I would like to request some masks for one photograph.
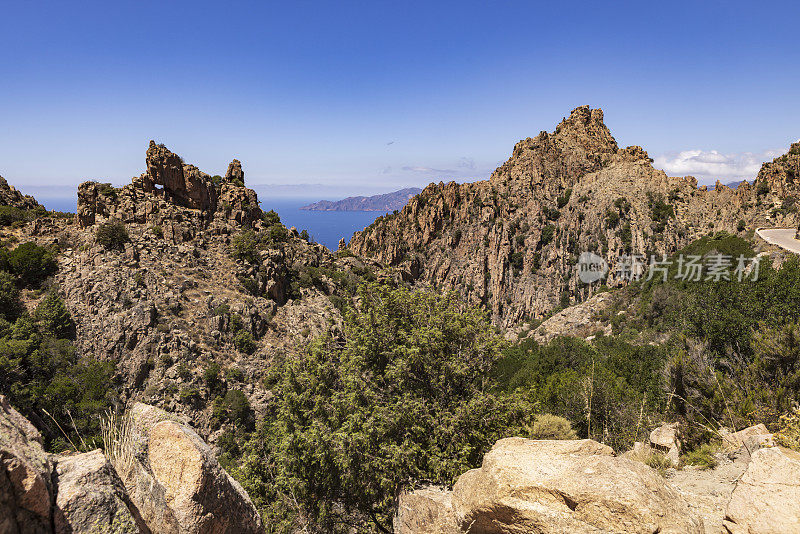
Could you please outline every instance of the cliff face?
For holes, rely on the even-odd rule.
[[[444,289],[462,290],[469,301],[486,305],[499,325],[508,327],[520,321],[543,316],[558,305],[582,301],[591,295],[593,288],[578,281],[576,266],[579,253],[590,250],[609,259],[612,266],[606,283],[613,286],[624,282],[614,278],[614,260],[621,254],[665,255],[712,231],[746,232],[757,226],[796,224],[797,218],[791,204],[799,189],[789,178],[794,160],[788,155],[789,163],[767,164],[753,185],[743,184],[735,190],[719,184],[712,190],[698,186],[694,177],[674,178],[652,167],[652,161],[640,146],[620,148],[603,122],[602,110],[578,107],[550,133],[545,132],[517,143],[510,158],[485,181],[465,184],[443,183],[429,185],[397,214],[378,218],[371,226],[354,236],[348,246],[354,252],[408,270],[414,277]]]

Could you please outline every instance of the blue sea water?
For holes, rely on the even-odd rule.
[[[262,211],[275,210],[286,227],[295,227],[300,231],[306,228],[314,241],[324,245],[331,250],[336,250],[340,239],[350,240],[354,232],[362,230],[369,225],[379,216],[385,214],[380,212],[306,211],[298,208],[320,200],[319,198],[293,198],[281,197],[271,198],[259,196]]]
[[[320,200],[319,198],[271,197],[259,195],[260,203],[264,211],[274,210],[278,213],[285,226],[290,227],[295,226],[299,231],[306,229],[315,241],[324,245],[331,250],[336,250],[340,239],[350,240],[354,232],[362,230],[383,213],[377,212],[341,212],[307,211],[298,208]],[[37,197],[37,200],[50,210],[76,212],[76,197]]]

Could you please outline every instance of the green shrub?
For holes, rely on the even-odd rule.
[[[606,221],[606,227],[610,229],[616,228],[620,220],[620,216],[618,212],[610,209],[606,211],[605,219]]]
[[[278,214],[273,210],[263,213],[262,219],[267,226],[271,226],[282,223]]]
[[[281,243],[288,241],[289,237],[289,233],[285,226],[281,224],[275,224],[269,227],[268,233],[270,241],[273,245]]]
[[[61,299],[55,291],[50,291],[47,295],[37,306],[34,313],[34,318],[39,322],[42,332],[57,338],[67,338],[71,337],[74,330],[74,324],[68,310]]]
[[[96,242],[108,250],[123,250],[125,245],[130,239],[126,226],[120,221],[114,220],[110,220],[98,226],[96,233]]]
[[[211,362],[204,370],[203,375],[204,382],[210,391],[216,392],[222,389],[223,384],[221,380],[221,368],[219,364],[215,362]]]
[[[261,247],[261,243],[257,234],[252,230],[248,229],[241,232],[233,238],[231,248],[231,254],[235,259],[253,264],[258,261],[258,252]]]
[[[700,467],[704,469],[713,469],[719,464],[714,454],[717,452],[718,448],[710,444],[706,443],[699,446],[682,456],[682,460],[685,465],[691,465]]]
[[[540,240],[537,248],[541,248],[545,246],[551,242],[554,239],[556,227],[552,224],[548,224],[542,228]]]
[[[780,445],[800,452],[800,407],[795,407],[792,412],[782,415],[779,420],[780,428],[774,437],[776,442]]]
[[[312,522],[315,531],[336,532],[340,524],[353,524],[354,515],[362,524],[389,531],[397,494],[417,480],[446,484],[469,468],[480,465],[483,455],[499,437],[515,433],[530,413],[530,406],[515,397],[498,397],[486,391],[486,375],[502,345],[484,312],[433,293],[371,285],[359,289],[360,308],[346,314],[344,342],[323,334],[301,353],[288,355],[273,368],[270,383],[275,395],[275,408],[247,447],[246,457],[237,474],[276,531],[291,530],[301,516]],[[280,495],[294,495],[299,508],[289,505]]]
[[[244,381],[244,374],[240,368],[236,367],[231,367],[226,370],[225,376],[227,380],[231,381],[242,382]]]
[[[660,475],[664,476],[667,469],[673,467],[672,461],[664,454],[657,452],[652,452],[645,457],[643,463],[656,470]]]
[[[162,227],[158,225],[154,225],[151,229],[154,236],[159,238],[163,238],[164,233]]]
[[[113,199],[117,199],[118,193],[117,188],[113,187],[111,183],[96,183],[97,190],[100,195],[107,196]]]
[[[245,354],[251,354],[257,349],[257,345],[252,335],[249,331],[242,329],[234,337],[234,345],[236,349]]]
[[[29,218],[28,213],[24,210],[10,206],[0,206],[0,226],[9,226],[18,223],[26,222]]]
[[[565,190],[564,194],[558,197],[557,200],[558,208],[561,209],[569,202],[572,192],[572,190],[573,189],[569,188]]]
[[[200,392],[198,388],[193,386],[185,386],[180,389],[179,394],[179,399],[181,403],[186,404],[193,405],[199,402],[201,398]]]
[[[24,308],[20,300],[20,294],[16,284],[15,278],[9,273],[5,271],[0,271],[0,318],[9,321],[13,321],[23,312]]]
[[[248,400],[243,391],[231,389],[226,394],[224,400],[224,404],[229,418],[234,424],[247,425],[252,416],[252,411]]]
[[[536,417],[532,426],[529,430],[529,438],[536,440],[573,440],[577,439],[577,434],[573,428],[571,422],[562,417],[550,414],[541,414]]]
[[[20,281],[25,285],[30,286],[35,286],[57,271],[57,263],[51,251],[47,248],[39,246],[32,242],[26,242],[11,250],[8,255],[8,263],[12,272],[19,277]]]

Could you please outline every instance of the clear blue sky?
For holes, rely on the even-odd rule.
[[[377,0],[360,2],[106,2],[3,2],[0,27],[0,176],[35,194],[52,185],[71,191],[83,179],[105,179],[121,185],[143,171],[146,143],[153,137],[208,172],[221,174],[234,156],[243,161],[249,184],[325,184],[319,191],[374,192],[446,179],[483,178],[509,155],[515,141],[550,129],[574,107],[584,104],[605,109],[607,123],[621,145],[641,144],[666,167],[729,177],[750,173],[754,162],[800,138],[800,8],[797,3],[675,2],[386,2]]]

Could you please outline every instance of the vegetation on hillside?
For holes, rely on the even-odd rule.
[[[71,342],[74,331],[73,322],[67,309],[55,290],[44,291],[44,286],[57,267],[53,250],[28,241],[11,250],[0,249],[0,393],[7,396],[11,404],[36,425],[43,434],[46,448],[57,451],[68,449],[90,450],[100,445],[99,415],[110,406],[115,396],[113,384],[114,366],[112,362],[102,362],[89,357],[80,358]],[[21,300],[21,291],[28,291],[33,296],[45,292],[31,314]]]
[[[659,277],[635,283],[621,293],[618,306],[604,312],[613,329],[613,336],[599,336],[591,343],[572,338],[558,338],[543,346],[527,339],[508,349],[492,371],[500,391],[525,393],[544,410],[566,417],[575,424],[579,435],[603,441],[619,449],[629,448],[653,424],[668,419],[681,420],[684,441],[691,449],[711,440],[720,426],[739,428],[761,422],[776,430],[781,426],[780,416],[790,411],[800,398],[800,260],[793,256],[776,269],[766,260],[759,263],[758,279],[693,281],[675,280],[677,262],[673,263],[666,281]],[[679,253],[686,255],[726,255],[732,258],[734,269],[738,255],[755,256],[747,241],[723,232],[697,240]]]
[[[502,344],[483,311],[462,308],[452,297],[367,283],[359,289],[359,308],[347,310],[343,337],[323,335],[298,354],[288,354],[274,368],[270,385],[276,397],[273,409],[245,448],[245,460],[233,469],[263,512],[271,531],[288,532],[308,526],[327,532],[345,532],[355,524],[371,524],[370,530],[390,531],[395,495],[418,481],[448,484],[466,470],[479,465],[483,455],[497,439],[519,431],[532,414],[532,407],[522,396],[493,394],[486,375],[499,355]]]

